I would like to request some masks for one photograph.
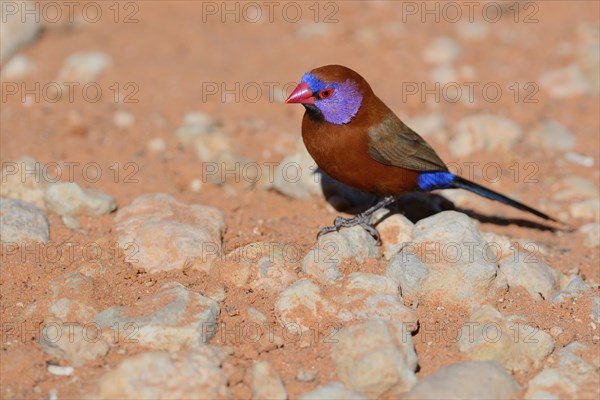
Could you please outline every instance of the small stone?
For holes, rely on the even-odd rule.
[[[283,327],[298,327],[301,331],[309,331],[312,320],[317,321],[324,313],[331,314],[335,312],[335,306],[321,296],[321,288],[309,279],[300,279],[282,291],[275,304],[275,311]],[[297,311],[304,310],[299,314]]]
[[[58,181],[58,177],[53,174],[53,169],[29,157],[25,156],[13,162],[3,162],[1,174],[0,197],[23,200],[36,206],[43,209],[45,208],[44,199],[45,192],[50,185]]]
[[[213,262],[221,256],[222,239],[225,229],[225,224],[222,212],[216,208],[199,205],[186,205],[177,201],[171,195],[158,193],[140,196],[129,205],[119,210],[115,219],[118,236],[117,243],[123,250],[136,251],[131,256],[131,262],[151,272],[167,270],[194,268],[209,272]]]
[[[457,82],[459,78],[456,70],[454,66],[450,65],[440,65],[433,68],[431,72],[431,80],[435,82],[439,82],[442,86],[452,82]],[[457,98],[457,93],[453,90],[454,88],[453,86],[449,86],[447,90],[442,91],[444,98],[449,99],[447,98],[453,99]],[[460,97],[460,93],[458,93],[458,97]]]
[[[67,361],[75,367],[79,367],[96,360],[102,358],[108,353],[110,346],[108,342],[100,336],[97,327],[72,323],[69,324],[50,321],[46,323],[40,336],[39,343],[43,351],[53,357]]]
[[[134,310],[128,308],[127,312],[120,307],[111,307],[97,314],[94,321],[108,331],[111,326],[130,326],[135,333],[127,339],[154,349],[175,351],[186,348],[195,348],[200,347],[214,336],[217,330],[217,321],[220,311],[218,304],[213,300],[189,290],[177,282],[163,284],[160,291],[156,296],[143,298],[137,303]]]
[[[222,123],[207,114],[199,112],[192,112],[184,115],[184,120],[180,128],[177,129],[176,136],[184,143],[188,143],[197,137],[207,133],[211,133],[216,131],[220,131],[222,127]]]
[[[147,148],[151,153],[158,154],[164,153],[166,149],[166,143],[164,139],[160,138],[151,138],[147,143]]]
[[[569,66],[548,71],[544,73],[540,76],[538,81],[543,88],[545,88],[552,98],[559,99],[569,98],[585,94],[588,90],[588,85],[585,78],[580,69],[576,64],[571,64]]]
[[[576,139],[572,132],[555,120],[545,120],[528,135],[528,139],[535,145],[541,142],[544,147],[548,149],[564,151],[570,150],[575,144]]]
[[[337,336],[338,342],[333,344],[332,357],[336,367],[337,375],[344,384],[353,390],[369,398],[378,397],[392,388],[403,391],[409,390],[417,381],[414,371],[416,370],[418,362],[410,333],[403,324],[395,322],[375,319],[366,321],[343,329]]]
[[[543,359],[551,353],[554,347],[554,342],[549,334],[529,324],[517,322],[518,316],[505,317],[490,305],[485,305],[473,313],[469,318],[469,322],[463,325],[457,344],[459,351],[467,353],[472,360],[494,360],[503,365],[506,369],[514,371],[527,371],[531,362],[536,366],[540,366]]]
[[[74,373],[74,368],[69,366],[63,367],[56,365],[48,365],[47,369],[49,373],[53,375],[60,376],[70,376]]]
[[[58,74],[58,80],[64,82],[74,82],[87,83],[95,81],[104,70],[112,64],[112,61],[110,57],[103,53],[97,52],[80,52],[72,54],[66,58]]]
[[[393,214],[377,224],[376,228],[379,232],[381,237],[382,247],[384,259],[389,260],[396,254],[397,254],[404,245],[412,241],[412,231],[414,227],[414,224],[404,216],[400,214]],[[386,211],[374,214],[373,221],[379,221],[380,219]]]
[[[500,262],[498,276],[498,280],[502,282],[506,282],[509,288],[518,286],[526,289],[532,298],[538,300],[548,299],[555,288],[557,283],[557,274],[552,268],[532,254],[523,250],[519,250],[511,256],[506,258]]]
[[[94,189],[82,189],[77,183],[71,182],[60,182],[49,187],[45,193],[44,200],[47,208],[61,216],[69,216],[73,217],[80,213],[92,216],[104,215],[116,210],[116,202],[113,197]]]
[[[578,218],[596,221],[600,221],[600,198],[596,197],[578,202],[571,205],[569,209],[570,213],[574,218]]]
[[[452,63],[458,58],[461,52],[461,47],[457,42],[449,37],[438,37],[431,42],[423,51],[422,56],[425,62],[438,65]]]
[[[135,116],[129,112],[121,110],[119,110],[114,113],[113,118],[113,122],[118,128],[123,129],[131,128],[135,122]]]
[[[561,202],[568,201],[572,203],[576,200],[588,199],[597,197],[599,189],[593,181],[576,176],[572,176],[559,183],[562,190],[557,192],[552,196],[553,200],[559,201]]]
[[[514,397],[519,389],[517,382],[497,363],[493,361],[470,361],[452,364],[438,370],[419,381],[403,399],[412,400],[463,399],[509,399]]]
[[[393,280],[377,275],[365,273],[352,273],[345,278],[328,287],[326,292],[331,294],[329,298],[325,297],[321,288],[309,279],[301,279],[282,291],[275,305],[275,312],[284,328],[296,330],[302,332],[318,325],[320,320],[334,318],[346,322],[376,318],[400,322],[410,329],[417,329],[417,317],[414,310],[405,306],[399,296],[398,287]]]
[[[407,125],[421,136],[426,137],[432,135],[445,129],[446,127],[446,121],[444,117],[441,113],[431,113],[433,114],[420,115],[413,117],[409,117],[404,119]]]
[[[317,240],[317,244],[307,254],[302,262],[302,268],[303,272],[315,278],[320,282],[325,283],[330,283],[341,278],[342,274],[339,270],[339,266],[344,260],[351,259],[360,263],[369,258],[379,258],[379,249],[373,237],[363,228],[359,226],[355,226],[323,235]]]
[[[575,164],[587,167],[592,167],[594,164],[594,158],[590,156],[583,155],[575,152],[568,152],[564,155],[566,160]]]
[[[468,116],[460,120],[456,128],[455,133],[450,141],[449,146],[450,151],[453,157],[465,157],[480,151],[506,151],[512,148],[517,142],[522,135],[522,130],[516,123],[506,118],[489,114],[482,113]]]
[[[26,18],[24,13],[24,9],[19,8],[32,7],[32,4],[24,3],[13,4],[14,8],[14,12],[10,13],[9,11],[11,3],[6,3],[2,7],[2,19],[0,39],[0,64],[4,64],[12,56],[24,45],[34,40],[42,26],[41,21],[40,11],[34,11]],[[27,8],[27,10],[32,10],[32,8]]]
[[[600,296],[594,296],[593,298],[593,302],[592,311],[590,315],[590,317],[594,322],[599,323],[600,323]]]
[[[250,287],[256,290],[263,290],[274,293],[279,292],[297,280],[297,275],[295,271],[295,264],[300,260],[293,260],[294,255],[288,253],[289,248],[285,244],[269,242],[256,242],[238,248],[227,255],[222,263],[217,263],[212,273],[220,273],[226,282],[230,282],[239,287]]]
[[[18,54],[13,57],[2,67],[2,71],[0,73],[0,80],[5,82],[14,81],[20,81],[30,75],[35,68],[33,64],[29,58],[20,54]]]
[[[342,400],[340,399],[349,400],[367,400],[367,397],[361,395],[353,391],[346,388],[342,382],[332,382],[325,385],[320,386],[313,390],[300,396],[300,400]]]
[[[5,243],[39,242],[46,243],[49,239],[49,226],[47,218],[42,210],[31,204],[21,200],[0,198],[0,240]]]
[[[267,317],[261,312],[255,308],[253,307],[248,307],[246,311],[247,311],[248,317],[253,321],[260,324],[264,323],[267,321]]]
[[[296,379],[302,382],[313,382],[318,374],[318,370],[308,371],[304,369],[300,369],[296,377]]]
[[[488,26],[489,24],[484,23],[480,21],[461,21],[456,24],[456,31],[459,37],[468,40],[475,40],[479,41],[485,39],[488,35],[489,31]]]
[[[287,399],[287,392],[281,380],[275,371],[268,362],[261,361],[254,364],[252,370],[253,377],[252,386],[252,399],[281,399],[283,400]]]
[[[177,399],[226,399],[231,397],[227,384],[227,376],[222,368],[224,356],[216,347],[206,345],[196,349],[180,353],[158,352],[145,352],[126,359],[113,369],[100,378],[98,398],[145,399],[156,399],[160,398]]]
[[[556,337],[554,338],[558,337],[564,333],[564,330],[559,326],[553,326],[550,330],[550,332],[551,336]]]
[[[464,214],[453,211],[445,211],[421,220],[413,228],[413,240],[391,259],[385,274],[399,282],[402,295],[409,299],[427,301],[434,296],[450,302],[480,302],[488,298],[495,289],[496,267],[496,255],[492,253],[490,247],[469,217]]]
[[[322,37],[330,35],[332,29],[328,23],[312,23],[308,24],[304,24],[299,27],[296,31],[296,36],[300,39],[306,40],[309,39]]]
[[[195,193],[199,193],[201,190],[203,186],[203,182],[200,179],[196,178],[197,179],[193,179],[190,183],[190,190]]]
[[[576,399],[593,398],[598,398],[599,391],[598,384],[600,377],[597,366],[594,366],[584,361],[577,353],[581,354],[586,351],[592,351],[588,346],[578,342],[573,342],[558,351],[557,355],[559,360],[556,368],[546,368],[537,374],[533,379],[528,382],[527,389],[524,396],[525,399],[538,399],[542,398],[547,399],[570,398]]]

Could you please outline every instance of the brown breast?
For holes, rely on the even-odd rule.
[[[333,178],[343,183],[363,191],[384,195],[399,195],[417,188],[418,173],[415,171],[383,164],[371,158],[368,152],[368,129],[372,124],[373,117],[378,119],[378,115],[366,115],[364,109],[370,110],[367,103],[363,105],[353,120],[348,125],[338,125],[316,120],[307,113],[303,116],[302,133],[304,142],[309,152],[319,167]]]

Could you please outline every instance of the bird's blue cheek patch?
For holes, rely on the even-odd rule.
[[[347,80],[346,82],[330,85],[335,89],[333,95],[329,98],[315,101],[315,104],[322,113],[325,120],[336,125],[348,124],[361,107],[363,96],[358,90],[357,85],[353,81]]]
[[[455,177],[452,173],[439,171],[441,172],[421,172],[418,177],[418,184],[419,188],[425,191],[429,191],[437,189],[447,189],[452,187],[452,183]]]

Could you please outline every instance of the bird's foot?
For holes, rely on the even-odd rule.
[[[339,216],[335,218],[334,225],[323,228],[319,231],[317,235],[317,239],[321,236],[325,234],[338,231],[342,228],[346,228],[356,226],[360,226],[368,232],[376,241],[379,246],[381,241],[379,232],[371,225],[371,214],[367,214],[361,213],[352,218],[344,218]]]

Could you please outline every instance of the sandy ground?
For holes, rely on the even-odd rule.
[[[306,70],[335,62],[359,70],[380,96],[401,118],[441,112],[451,128],[464,116],[483,110],[512,119],[527,133],[540,121],[551,117],[566,126],[577,139],[573,151],[593,157],[593,169],[563,161],[561,154],[524,141],[503,154],[482,151],[460,160],[452,159],[443,134],[427,138],[445,160],[459,162],[497,162],[505,175],[494,188],[538,207],[559,204],[546,210],[578,226],[592,221],[571,219],[567,204],[550,202],[558,184],[575,175],[593,181],[598,188],[599,138],[598,95],[582,95],[557,100],[541,87],[531,95],[535,102],[526,102],[523,86],[516,99],[512,84],[536,83],[543,72],[575,62],[573,49],[581,23],[598,24],[599,5],[595,2],[537,2],[535,22],[527,23],[528,8],[494,23],[483,21],[488,33],[480,40],[457,37],[458,23],[407,14],[397,2],[327,2],[317,4],[318,16],[312,2],[297,3],[302,14],[297,23],[276,8],[269,19],[254,23],[239,11],[240,21],[223,14],[218,1],[216,16],[199,2],[142,2],[130,10],[122,2],[118,19],[105,3],[103,17],[93,24],[81,21],[74,26],[48,23],[39,38],[20,52],[32,60],[37,70],[24,81],[29,87],[55,81],[64,59],[75,51],[99,51],[110,56],[113,64],[96,80],[103,92],[99,102],[87,101],[81,90],[75,90],[73,101],[49,102],[42,92],[40,100],[24,103],[19,95],[2,100],[1,158],[4,163],[26,155],[43,162],[78,162],[71,179],[85,187],[93,187],[114,196],[121,208],[143,193],[168,192],[184,203],[211,205],[223,210],[228,228],[224,241],[226,252],[255,241],[293,242],[306,252],[314,243],[317,229],[330,223],[336,214],[323,199],[291,200],[273,191],[232,183],[236,193],[206,181],[199,192],[190,191],[190,182],[201,177],[203,165],[190,148],[180,145],[173,134],[187,112],[201,111],[221,120],[240,154],[258,162],[277,162],[294,151],[300,131],[301,107],[284,105],[281,99]],[[45,367],[52,358],[43,353],[33,334],[23,333],[20,340],[2,344],[2,398],[40,398],[55,390],[63,397],[76,398],[93,391],[96,380],[126,357],[144,349],[126,345],[99,361],[78,369],[72,378],[52,376]],[[212,344],[236,348],[227,361],[236,371],[229,381],[235,398],[250,397],[250,376],[247,368],[256,358],[270,361],[278,370],[291,398],[337,378],[324,343],[306,348],[297,343],[266,353],[253,343],[235,343],[217,336]],[[43,257],[3,258],[0,274],[1,322],[25,321],[30,327],[43,322],[49,282],[61,274],[86,267],[80,257],[72,263],[53,263]],[[422,50],[437,36],[453,36],[463,47],[456,68],[472,72],[471,82],[498,84],[504,91],[497,102],[487,101],[477,89],[472,105],[463,98],[457,102],[406,94],[406,81],[433,87],[432,66],[423,61]],[[581,233],[556,233],[527,227],[483,222],[480,229],[537,243],[546,250],[538,256],[565,274],[576,269],[591,282],[600,282],[598,248],[584,247]],[[507,294],[498,306],[503,313],[521,314],[545,331],[559,325],[565,332],[556,339],[558,348],[575,340],[598,346],[598,332],[589,325],[589,298],[557,305],[533,300],[517,290]],[[201,274],[177,272],[148,274],[124,263],[122,259],[111,258],[102,263],[107,270],[95,295],[100,306],[131,305],[142,295],[154,292],[162,283],[175,280],[194,290],[209,290]],[[114,215],[81,218],[82,230],[67,229],[58,216],[50,213],[51,240],[85,243],[101,239],[114,244]],[[420,362],[419,378],[451,363],[467,358],[445,339],[430,343],[417,333],[414,339]],[[227,310],[241,310],[250,305],[262,311],[274,326],[273,295],[232,288],[226,299]],[[446,305],[442,317],[433,303],[418,309],[422,326],[440,321],[460,324],[466,320],[470,310]],[[482,200],[483,214],[534,219],[517,211]],[[116,128],[112,118],[121,109],[136,117],[131,128]],[[319,375],[312,383],[294,379],[300,367],[318,367]],[[82,166],[97,162],[103,174],[94,184],[86,178]],[[385,264],[345,265],[345,271],[380,272]],[[148,140],[162,137],[168,146],[158,155],[146,149]],[[535,163],[537,183],[526,182],[526,163]],[[233,324],[244,318],[234,312],[222,312],[222,321]],[[537,371],[533,369],[514,376],[521,385],[527,382]],[[25,318],[25,308],[37,302],[36,311]],[[115,92],[130,99],[114,102]],[[124,22],[129,11],[137,22]],[[269,94],[269,84],[274,88],[274,99]],[[74,123],[73,112],[82,120]]]

